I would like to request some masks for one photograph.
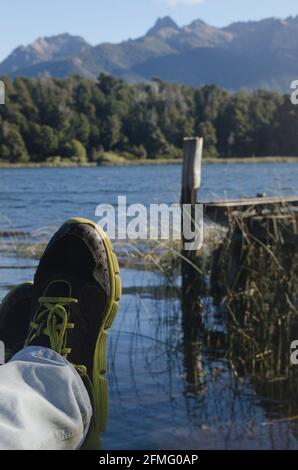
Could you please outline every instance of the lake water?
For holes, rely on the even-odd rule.
[[[180,302],[173,289],[169,290],[164,278],[157,273],[133,269],[122,269],[124,292],[119,313],[110,333],[109,347],[110,417],[108,432],[103,435],[103,447],[107,449],[246,449],[298,449],[298,425],[285,419],[290,405],[287,401],[274,399],[257,391],[249,377],[241,378],[236,376],[222,354],[211,354],[203,343],[190,347],[182,335]],[[95,220],[95,207],[102,203],[116,204],[118,195],[126,195],[128,203],[171,203],[179,201],[181,168],[174,166],[49,169],[0,169],[0,231],[27,231],[29,239],[42,234],[46,239],[67,217],[82,216]],[[200,201],[226,197],[254,196],[259,192],[275,195],[298,193],[298,164],[210,165],[204,167]],[[0,300],[11,286],[32,278],[37,263],[36,259],[15,253],[14,247],[20,243],[18,238],[7,237],[0,251]]]

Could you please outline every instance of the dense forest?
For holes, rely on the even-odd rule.
[[[181,158],[183,137],[197,135],[205,138],[204,157],[298,156],[298,107],[292,104],[289,97],[266,91],[231,93],[212,85],[195,88],[165,83],[157,79],[145,84],[129,85],[111,76],[101,75],[96,82],[77,77],[72,77],[64,80],[47,78],[35,79],[17,78],[13,81],[4,77],[7,104],[0,106],[0,162],[22,163],[31,162],[50,162],[69,161],[81,163],[88,161],[100,163],[105,152],[113,152],[126,158]]]

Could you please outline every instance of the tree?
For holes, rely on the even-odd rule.
[[[298,156],[298,106],[293,106],[289,99],[285,99],[280,109],[278,114],[277,119],[275,130],[275,141],[277,141],[278,148],[281,155],[291,156],[293,155]]]
[[[252,156],[254,153],[254,144],[253,139],[252,124],[249,118],[249,113],[250,97],[248,93],[241,92],[232,96],[228,103],[219,114],[217,121],[217,132],[219,147],[218,149],[220,154],[226,156],[239,156],[237,157]]]
[[[54,130],[50,126],[35,124],[34,122],[29,128],[27,133],[25,133],[25,139],[30,153],[35,161],[43,161],[52,156],[57,155],[58,148],[59,146],[58,141],[58,137]]]
[[[298,155],[297,131],[298,127],[298,108],[291,104],[289,97],[266,91],[230,93],[213,85],[208,85],[195,89],[190,87],[167,83],[157,79],[149,83],[131,85],[109,75],[102,74],[96,82],[75,76],[65,79],[44,78],[34,79],[17,78],[13,81],[4,76],[6,88],[6,105],[0,107],[0,158],[9,161],[25,161],[29,159],[40,162],[58,157],[84,161],[88,158],[95,162],[105,150],[120,153],[130,158],[174,158],[182,155],[183,137],[197,135],[204,136],[204,155],[209,157],[224,156]]]
[[[87,160],[87,154],[86,150],[82,144],[78,141],[77,140],[73,140],[66,144],[65,149],[65,155],[73,161],[79,163],[85,163]]]
[[[77,140],[86,145],[87,145],[89,139],[90,131],[90,127],[89,122],[86,116],[82,113],[78,114],[75,113],[72,119],[72,127],[75,138]]]
[[[203,137],[204,139],[204,157],[209,158],[215,158],[218,156],[217,147],[217,141],[216,130],[213,125],[211,121],[208,121],[200,123],[199,128],[199,133],[198,131],[199,136]]]
[[[121,141],[122,131],[122,125],[120,119],[117,114],[113,114],[106,117],[105,121],[102,123],[101,132],[102,138],[101,140],[105,150],[111,150],[117,148],[117,144]]]
[[[2,135],[0,149],[0,159],[7,161],[11,163],[24,163],[29,161],[29,156],[24,142],[22,137],[17,129],[10,125],[5,123],[2,128]]]

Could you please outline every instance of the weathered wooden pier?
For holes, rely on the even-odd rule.
[[[237,199],[228,199],[202,202],[197,195],[201,185],[201,171],[203,148],[203,138],[185,138],[184,143],[184,158],[182,174],[181,204],[191,204],[193,207],[196,203],[203,202],[204,208],[204,216],[216,223],[228,225],[237,217],[243,220],[250,220],[254,221],[256,227],[259,220],[269,220],[273,225],[275,221],[288,220],[292,222],[292,233],[295,237],[298,233],[298,195],[290,196],[268,197],[264,194],[257,195],[256,197]],[[184,252],[184,255],[188,257],[192,254]]]
[[[298,242],[298,195],[290,196],[271,197],[261,194],[251,198],[218,200],[201,202],[198,193],[201,183],[201,169],[203,149],[203,138],[185,138],[184,143],[184,158],[182,178],[181,204],[189,204],[193,206],[200,201],[204,206],[204,217],[215,223],[227,226],[231,241],[230,262],[231,273],[229,273],[231,284],[235,283],[242,261],[243,247],[248,238],[256,240],[266,248],[271,246],[273,242],[296,247]],[[206,273],[200,272],[200,252],[187,252],[182,249],[183,260],[182,265],[182,287],[184,322],[187,328],[191,328],[198,323],[197,299],[200,295]],[[210,280],[216,282],[216,259],[219,255],[218,249],[213,256],[213,272]],[[194,265],[198,268],[194,270]]]
[[[198,349],[202,343],[214,353],[224,351],[225,357],[230,360],[237,375],[250,374],[259,384],[264,382],[273,398],[277,392],[279,398],[287,389],[297,401],[298,383],[297,368],[291,366],[289,359],[290,343],[298,337],[298,195],[271,197],[261,194],[251,198],[218,200],[203,202],[198,193],[201,181],[201,167],[203,148],[203,140],[198,138],[184,140],[184,158],[181,203],[192,205],[192,214],[197,201],[204,204],[204,223],[220,234],[215,240],[207,238],[201,249],[188,252],[182,248],[182,305],[183,347],[187,380],[194,384],[196,390],[200,390],[199,370],[197,363]],[[212,319],[214,310],[225,327],[224,333],[213,328]],[[212,322],[206,323],[206,318]]]
[[[289,208],[291,208],[291,216],[298,214],[298,196],[268,197],[263,194],[258,197],[249,198],[212,201],[208,201],[204,203],[204,212],[207,217],[215,222],[219,223],[228,224],[235,215],[240,215],[244,218],[259,217],[265,217],[273,219],[289,218]]]

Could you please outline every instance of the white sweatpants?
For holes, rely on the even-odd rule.
[[[73,367],[62,357],[50,349],[39,347],[27,347],[15,355],[7,364],[0,366],[0,450],[33,450],[37,449],[46,450],[72,450],[80,448],[84,441],[89,428],[92,414],[92,409],[88,393],[80,377]]]

